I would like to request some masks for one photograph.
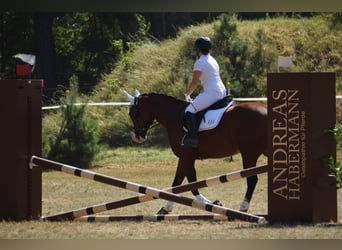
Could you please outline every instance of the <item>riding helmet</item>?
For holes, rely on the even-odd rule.
[[[200,38],[196,39],[195,43],[195,47],[200,51],[205,54],[208,54],[210,49],[211,49],[212,45],[211,41],[209,37],[198,37]]]

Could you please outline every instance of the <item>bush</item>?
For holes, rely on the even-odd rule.
[[[219,62],[224,68],[221,73],[222,80],[225,82],[231,82],[232,86],[232,92],[233,96],[242,97],[251,97],[263,95],[266,93],[265,89],[259,82],[265,79],[267,70],[271,64],[267,60],[264,50],[264,45],[268,39],[266,34],[260,29],[256,30],[253,39],[252,43],[248,43],[238,32],[236,15],[223,14],[219,19],[220,21],[216,27],[218,43],[220,46],[222,56],[218,57]]]
[[[336,160],[335,160],[333,156],[330,156],[328,160],[328,164],[331,171],[332,171],[331,176],[335,177],[336,182],[337,189],[342,188],[342,164],[340,161]],[[327,131],[328,132],[330,132],[333,136],[336,142],[337,149],[340,150],[342,149],[342,131],[341,126],[339,126],[335,128]]]
[[[66,104],[62,107],[62,111],[60,116],[59,131],[55,135],[48,133],[48,129],[43,130],[44,150],[48,149],[47,158],[53,160],[77,166],[81,168],[88,168],[99,149],[97,135],[97,127],[96,123],[86,118],[86,111],[87,107],[86,105],[78,106],[75,105],[77,99],[78,89],[78,82],[77,77],[74,76],[70,78],[70,90],[67,90],[65,97],[60,100],[60,102]]]

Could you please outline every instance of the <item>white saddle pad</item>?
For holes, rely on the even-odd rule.
[[[198,130],[199,132],[202,131],[213,129],[218,125],[225,111],[236,102],[232,101],[228,103],[228,105],[220,109],[214,110],[210,110],[206,112],[201,122]]]

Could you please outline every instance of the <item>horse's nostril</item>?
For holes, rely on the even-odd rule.
[[[131,134],[131,137],[133,141],[138,143],[142,143],[146,140],[146,136],[142,137],[143,136],[137,136],[133,131]]]

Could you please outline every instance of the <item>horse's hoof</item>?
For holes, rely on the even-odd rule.
[[[215,200],[212,204],[219,206],[223,206],[223,205],[219,200]]]
[[[163,207],[156,213],[159,215],[166,215],[170,213]]]
[[[243,212],[247,212],[249,208],[249,202],[246,200],[245,200],[241,203],[240,207],[240,211]]]

